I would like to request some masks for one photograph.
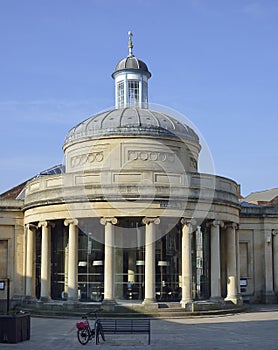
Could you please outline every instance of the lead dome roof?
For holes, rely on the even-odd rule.
[[[116,66],[114,72],[112,73],[112,77],[114,77],[115,73],[125,70],[139,70],[145,72],[149,78],[151,77],[151,73],[149,71],[147,66],[145,62],[138,58],[134,56],[128,56],[128,57],[121,59]]]
[[[121,109],[113,109],[94,115],[75,126],[67,134],[64,145],[66,144],[83,139],[108,136],[119,136],[123,137],[134,136],[147,136],[179,138],[199,143],[199,137],[193,130],[193,129],[170,116],[164,113],[147,109],[139,108],[125,108]]]

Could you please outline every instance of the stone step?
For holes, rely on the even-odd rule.
[[[115,305],[113,309],[103,310],[103,305],[90,303],[85,304],[81,303],[74,304],[60,303],[51,302],[53,303],[41,303],[27,304],[17,309],[28,312],[33,316],[42,317],[70,317],[80,319],[84,313],[86,314],[93,310],[97,309],[100,318],[113,317],[159,317],[163,318],[176,317],[190,317],[200,315],[213,315],[226,313],[239,312],[246,309],[246,305],[239,307],[222,308],[222,309],[212,307],[212,305],[206,305],[211,307],[210,309],[205,308],[200,310],[196,310],[193,312],[180,307],[179,303],[168,303],[170,304],[159,303],[153,308],[144,307],[142,304],[134,304],[124,303]]]

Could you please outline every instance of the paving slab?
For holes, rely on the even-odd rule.
[[[91,342],[84,346],[77,342],[75,323],[79,319],[69,318],[31,318],[31,336],[30,340],[14,344],[0,344],[0,349],[7,349],[11,350],[16,349],[28,350],[37,349],[43,350],[66,349],[75,350],[96,348],[100,350],[111,349],[115,350],[120,349],[126,350],[131,349],[156,349],[162,350],[166,349],[171,350],[181,349],[200,350],[217,350],[224,349],[232,350],[236,349],[269,350],[278,350],[278,305],[257,305],[251,307],[249,311],[236,314],[231,314],[218,316],[202,317],[204,316],[185,318],[151,319],[151,344],[148,346],[148,339],[147,335],[106,335],[106,341],[98,345]]]

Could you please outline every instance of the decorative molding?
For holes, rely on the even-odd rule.
[[[160,218],[158,217],[145,217],[142,219],[142,223],[146,225],[149,225],[150,223],[159,224],[160,222]]]
[[[273,237],[274,236],[278,235],[278,230],[277,229],[273,229],[272,232]]]
[[[87,154],[85,154],[74,156],[71,158],[71,167],[74,168],[78,166],[81,166],[87,163],[92,163],[97,162],[99,163],[103,161],[104,157],[103,151],[97,151],[99,152],[94,152]]]
[[[152,151],[130,150],[128,152],[128,160],[131,161],[137,160],[150,161],[157,161],[174,163],[175,161],[175,154],[173,153],[168,152]]]
[[[114,217],[104,217],[100,219],[100,223],[103,225],[106,225],[108,223],[112,223],[110,224],[116,225],[118,223],[118,219]]]

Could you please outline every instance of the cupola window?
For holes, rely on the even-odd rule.
[[[120,81],[117,85],[117,106],[120,108],[124,107],[124,81]]]
[[[128,83],[128,96],[129,100],[128,102],[130,106],[137,106],[139,101],[139,81],[133,80],[129,80]]]
[[[143,104],[142,106],[143,108],[147,108],[148,104],[148,85],[144,80],[143,84],[142,95],[142,100]]]

